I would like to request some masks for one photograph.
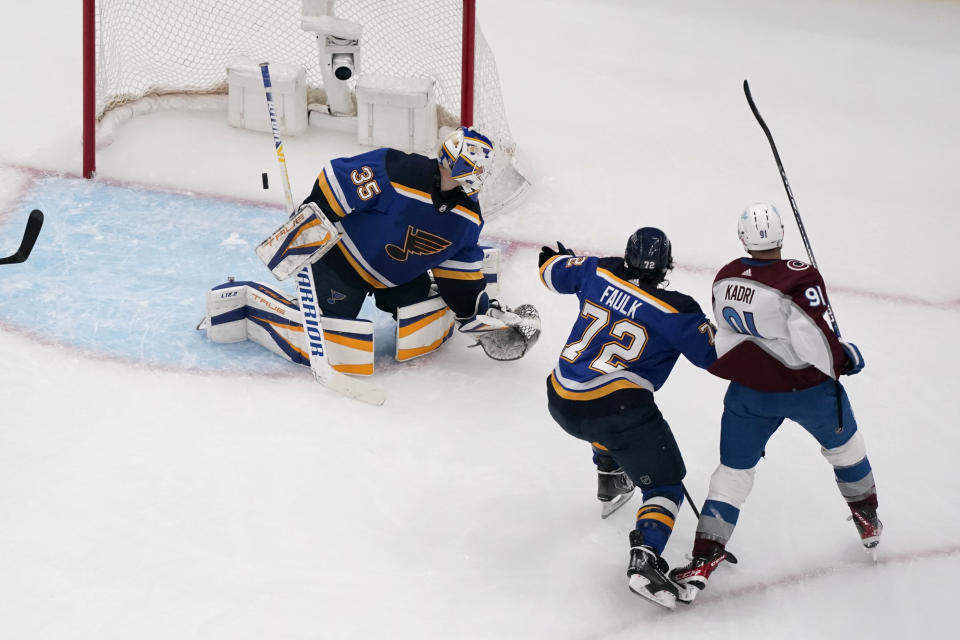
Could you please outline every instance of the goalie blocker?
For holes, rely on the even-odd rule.
[[[339,240],[341,233],[319,208],[315,203],[309,202],[304,204],[282,225],[256,248],[256,254],[278,280],[282,281],[299,272],[304,266],[317,260],[329,251]]]

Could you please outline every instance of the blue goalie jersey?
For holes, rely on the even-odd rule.
[[[562,254],[549,259],[541,268],[541,280],[548,289],[559,293],[576,294],[580,302],[580,315],[575,322],[555,368],[548,379],[548,390],[560,398],[574,403],[590,400],[607,399],[616,404],[613,394],[620,391],[654,391],[664,384],[681,353],[696,366],[706,368],[717,359],[713,342],[713,328],[695,300],[684,294],[639,284],[629,280],[622,258],[573,257]]]
[[[367,289],[380,289],[399,286],[431,270],[441,295],[458,317],[468,317],[476,313],[480,295],[485,286],[482,270],[483,252],[478,243],[483,222],[479,206],[460,189],[441,191],[438,164],[434,158],[383,148],[352,157],[332,159],[321,172],[307,201],[315,202],[344,235],[331,254],[339,254],[329,264],[343,265]]]

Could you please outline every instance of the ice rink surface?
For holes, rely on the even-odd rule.
[[[271,282],[251,248],[283,219],[281,190],[260,188],[262,171],[279,185],[270,135],[231,129],[223,113],[162,113],[131,120],[98,158],[99,180],[80,180],[80,2],[40,0],[8,8],[0,28],[0,48],[10,61],[0,116],[0,255],[15,252],[29,210],[43,208],[47,221],[29,261],[0,270],[0,639],[475,638],[891,638],[950,634],[953,584],[960,565],[960,515],[951,500],[960,488],[955,362],[960,301],[955,153],[960,144],[960,3],[952,1],[653,1],[481,0],[477,16],[497,58],[511,129],[532,171],[532,187],[521,205],[487,222],[483,239],[504,249],[501,298],[508,304],[534,303],[544,317],[543,337],[525,359],[508,364],[489,360],[459,335],[433,356],[399,366],[378,346],[377,379],[387,388],[388,402],[377,409],[325,392],[306,373],[252,345],[213,345],[195,330],[205,290],[231,275]],[[584,253],[615,255],[637,226],[659,226],[672,238],[677,266],[670,284],[708,306],[712,274],[740,253],[735,218],[751,200],[772,200],[788,218],[788,204],[769,148],[741,93],[746,77],[775,137],[845,338],[858,343],[868,364],[863,374],[845,380],[877,479],[884,535],[876,565],[863,551],[816,442],[789,422],[773,437],[731,544],[741,564],[721,567],[694,605],[669,612],[642,601],[626,589],[627,538],[639,500],[601,522],[588,447],[564,434],[546,413],[544,383],[577,312],[574,298],[552,295],[539,284],[535,259],[540,244],[560,240]],[[700,504],[716,462],[723,383],[682,360],[656,399],[684,451],[688,489]],[[302,198],[326,158],[360,152],[349,136],[313,130],[284,142],[296,199]],[[696,519],[685,505],[664,557],[681,564],[692,542]],[[786,257],[805,258],[793,220],[787,222]],[[391,327],[380,317],[377,338],[389,342]]]

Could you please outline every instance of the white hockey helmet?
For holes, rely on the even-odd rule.
[[[460,127],[451,132],[443,141],[438,152],[438,161],[450,170],[451,177],[460,184],[464,192],[473,199],[477,200],[479,191],[490,172],[494,155],[493,144],[487,137],[474,130],[464,127]]]
[[[781,247],[784,235],[784,227],[777,209],[771,203],[758,202],[748,206],[739,217],[738,226],[738,235],[746,251],[762,251]]]

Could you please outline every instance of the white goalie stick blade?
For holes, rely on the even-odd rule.
[[[316,380],[329,389],[341,394],[379,407],[385,402],[386,396],[384,389],[371,381],[351,377],[333,369],[326,357],[325,344],[320,323],[320,314],[316,303],[315,286],[311,269],[305,266],[297,275],[297,288],[303,320],[303,326],[307,342],[311,370]]]
[[[629,493],[621,494],[608,501],[601,501],[601,518],[606,519],[629,501],[632,497],[636,489],[631,489]]]
[[[328,376],[325,380],[314,371],[315,378],[326,387],[343,395],[376,406],[382,406],[386,399],[385,390],[380,386],[370,381],[349,376],[331,369]]]

